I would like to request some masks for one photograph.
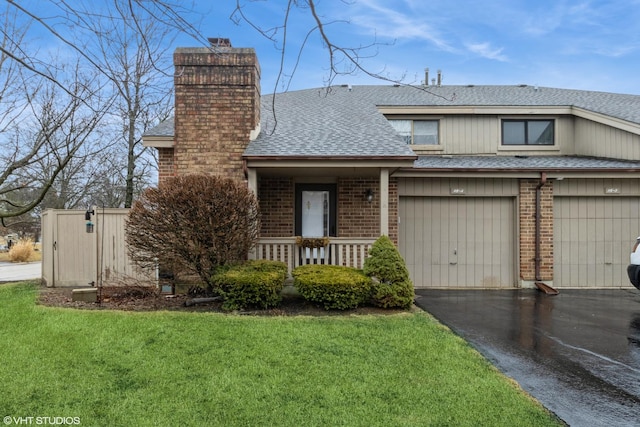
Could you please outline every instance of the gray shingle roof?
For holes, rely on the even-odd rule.
[[[169,137],[173,137],[175,133],[174,117],[171,117],[145,132],[143,136],[154,136]]]
[[[549,170],[577,171],[584,170],[636,170],[640,172],[640,162],[573,156],[420,156],[414,163],[414,169],[467,170],[513,170],[517,171],[530,170],[540,171]]]
[[[262,126],[263,130],[260,136],[248,146],[245,156],[307,156],[408,155],[410,150],[400,140],[376,107],[383,106],[434,106],[445,107],[468,106],[524,106],[577,107],[635,123],[640,125],[640,96],[588,91],[526,86],[434,86],[424,87],[372,85],[368,86],[334,87],[328,92],[324,89],[314,89],[275,94],[275,117],[271,114],[273,95],[263,96]]]
[[[263,96],[262,101],[261,121],[262,129],[258,138],[250,143],[245,152],[245,156],[257,158],[276,157],[398,157],[415,156],[412,150],[402,141],[376,107],[383,106],[434,106],[445,107],[468,106],[496,106],[577,107],[640,125],[640,96],[601,92],[526,86],[434,86],[422,87],[370,85],[372,86],[333,87],[328,91],[324,89],[310,89]],[[148,131],[145,136],[173,136],[172,119]],[[415,167],[424,163],[419,159]]]
[[[339,88],[328,93],[322,89],[305,90],[274,95],[276,104],[272,104],[273,95],[263,97],[261,117],[262,121],[262,132],[256,140],[249,144],[244,154],[250,157],[272,156],[279,157],[399,157],[406,156],[415,157],[414,153],[402,140],[378,111],[375,104],[358,96],[344,88]]]

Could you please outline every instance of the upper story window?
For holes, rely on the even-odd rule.
[[[554,120],[550,119],[536,120],[514,119],[502,119],[502,144],[519,146],[524,145],[554,145]]]
[[[389,122],[396,131],[404,140],[408,145],[439,145],[438,130],[438,120],[417,120],[395,119],[389,119]]]

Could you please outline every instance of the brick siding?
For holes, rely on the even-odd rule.
[[[289,237],[294,235],[294,185],[291,178],[279,178],[261,177],[258,186],[258,195],[261,212],[261,237]]]
[[[366,238],[376,238],[380,236],[379,215],[380,198],[379,193],[379,180],[372,178],[343,178],[338,181],[337,189],[338,204],[337,221],[339,237]],[[258,194],[261,211],[261,237],[289,237],[294,235],[295,207],[295,187],[292,178],[260,177],[258,187]],[[397,244],[398,232],[398,187],[396,179],[391,179],[389,185],[389,237]],[[373,189],[374,198],[371,204],[364,199],[366,189]]]
[[[521,280],[535,281],[535,250],[536,232],[535,228],[536,220],[535,214],[536,196],[536,188],[539,184],[540,180],[520,180],[519,212],[520,234],[520,274]],[[553,182],[547,182],[542,188],[541,194],[540,249],[540,270],[541,280],[553,280]]]
[[[340,237],[350,237],[354,238],[365,237],[370,237],[375,238],[380,236],[380,224],[379,213],[380,205],[379,180],[370,178],[341,178],[338,182],[338,232]],[[365,200],[365,192],[369,189],[373,190],[374,194],[373,202],[369,202]]]
[[[159,183],[168,178],[175,176],[174,159],[174,148],[158,148],[158,171]]]
[[[250,140],[251,131],[257,127],[260,119],[260,69],[254,49],[219,48],[215,49],[201,48],[177,49],[174,54],[175,76],[175,141],[173,166],[174,174],[205,173],[231,177],[240,180],[245,180],[242,155]],[[163,173],[160,178],[170,175]]]

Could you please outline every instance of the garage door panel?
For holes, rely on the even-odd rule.
[[[626,274],[630,247],[636,234],[640,229],[640,197],[627,197],[570,196],[554,198],[554,286],[559,287],[609,288],[630,287]]]
[[[515,270],[514,199],[509,197],[465,198],[441,197],[400,197],[400,249],[407,262],[411,277],[417,287],[515,287]]]

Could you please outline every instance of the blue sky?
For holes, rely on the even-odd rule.
[[[421,83],[424,79],[424,68],[430,68],[430,79],[441,69],[444,85],[489,84],[524,84],[636,94],[640,93],[640,0],[602,1],[494,0],[490,1],[394,0],[317,0],[317,11],[330,24],[324,29],[335,44],[349,47],[366,46],[377,42],[375,47],[362,51],[367,56],[360,61],[366,69],[409,83]],[[275,86],[281,53],[245,22],[235,23],[230,17],[235,7],[235,0],[196,0],[195,9],[202,14],[201,34],[205,37],[228,37],[235,47],[255,47],[262,69],[262,89],[264,93],[284,90],[283,82]],[[289,90],[324,86],[328,74],[328,57],[316,31],[307,43],[295,73],[289,84]],[[281,24],[287,0],[242,0],[244,11],[257,24],[266,28]],[[287,36],[291,44],[284,71],[290,74],[297,55],[297,46],[313,25],[308,10],[299,10],[291,15]],[[385,84],[361,73],[338,77],[333,84]],[[195,41],[182,37],[177,42],[177,46],[196,46]],[[279,32],[276,37],[281,43],[283,32]]]

